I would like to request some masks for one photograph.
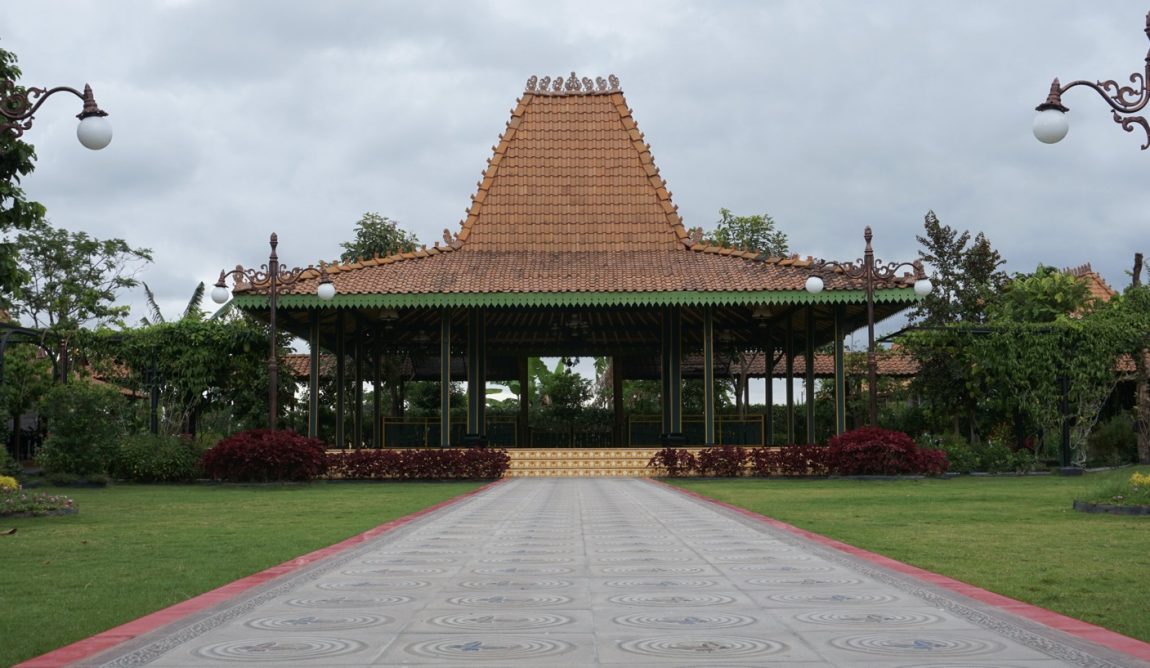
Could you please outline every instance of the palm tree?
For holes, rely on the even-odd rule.
[[[181,316],[179,320],[202,320],[205,314],[202,309],[202,303],[205,292],[205,283],[199,282]],[[156,301],[155,296],[146,282],[143,282],[147,305],[151,318],[145,317],[141,319],[141,326],[147,326],[166,323],[166,321]]]

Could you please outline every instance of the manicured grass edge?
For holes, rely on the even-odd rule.
[[[503,483],[507,479],[500,479],[473,490],[402,517],[390,521],[344,540],[232,582],[176,604],[18,664],[13,668],[55,668],[90,658],[125,642],[191,615],[224,602],[245,591],[324,559],[348,550],[418,519]]]
[[[889,570],[915,578],[1024,618],[1037,622],[1083,640],[1150,662],[1150,644],[1105,628],[1005,596],[862,549],[728,503],[720,501],[696,492],[678,487],[654,478],[652,481],[686,495],[727,509],[748,518],[829,548],[848,554]]]

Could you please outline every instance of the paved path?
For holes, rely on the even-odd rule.
[[[790,666],[992,666],[996,667],[1135,666],[1147,664],[807,540],[716,505],[703,502],[655,482],[631,479],[519,479],[506,482],[384,535],[248,591],[231,600],[86,661],[81,665],[230,666],[243,662],[282,666],[450,665],[527,666],[783,665]]]

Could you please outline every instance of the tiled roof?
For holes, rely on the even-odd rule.
[[[572,76],[566,79],[531,78],[494,150],[456,235],[445,229],[443,243],[396,255],[328,266],[335,288],[340,295],[462,293],[753,291],[801,291],[811,259],[761,258],[748,251],[711,246],[702,242],[702,230],[687,230],[615,78],[597,83]],[[862,289],[862,282],[834,275],[825,281],[826,289]],[[314,279],[297,283],[283,292],[314,293]],[[900,287],[913,282],[899,279]]]
[[[1104,280],[1103,276],[1092,270],[1090,262],[1076,267],[1064,269],[1064,273],[1068,274],[1077,278],[1086,284],[1089,297],[1102,301],[1107,301],[1118,293]]]

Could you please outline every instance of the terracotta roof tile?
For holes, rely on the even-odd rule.
[[[698,243],[702,237],[686,229],[646,142],[614,78],[593,81],[572,77],[530,79],[486,165],[457,234],[444,231],[444,245],[366,262],[327,267],[339,294],[421,293],[750,291],[803,290],[810,258],[757,258],[754,253]],[[835,275],[825,279],[826,289],[861,289],[861,283]],[[315,285],[307,281],[294,284],[290,292],[313,293]]]

